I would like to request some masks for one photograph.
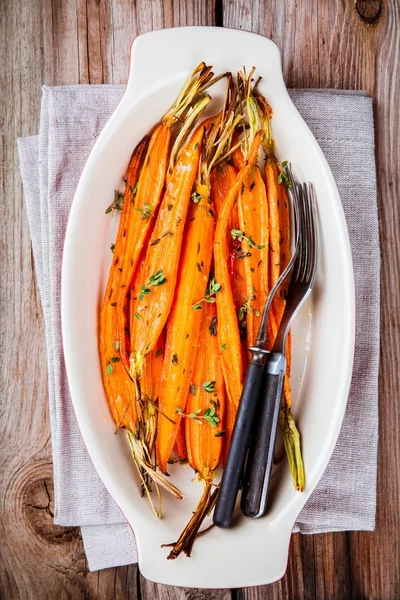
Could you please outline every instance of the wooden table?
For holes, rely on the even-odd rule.
[[[248,599],[400,599],[400,485],[399,421],[400,307],[400,226],[399,203],[400,125],[400,4],[398,0],[269,0],[254,2],[246,0],[1,0],[1,120],[2,140],[1,315],[2,404],[1,425],[0,598],[93,598]],[[229,26],[261,33],[275,40],[281,49],[286,83],[292,87],[367,89],[374,101],[382,263],[382,349],[380,387],[380,430],[377,527],[373,533],[349,532],[309,536],[293,535],[287,574],[280,582],[260,588],[218,591],[187,590],[153,584],[143,579],[135,565],[88,574],[79,529],[53,526],[52,511],[53,490],[43,315],[36,285],[29,230],[23,201],[15,138],[38,133],[41,84],[125,83],[130,43],[137,34],[158,28],[192,24]]]

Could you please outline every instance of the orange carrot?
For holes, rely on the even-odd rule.
[[[194,470],[198,472],[200,477],[206,480],[210,478],[212,473],[218,465],[222,449],[222,436],[217,435],[221,433],[225,415],[226,397],[225,387],[220,360],[220,352],[217,335],[217,319],[216,308],[214,304],[208,304],[204,307],[196,357],[196,363],[192,378],[193,387],[188,396],[186,410],[187,414],[195,414],[199,411],[199,418],[204,427],[191,418],[185,418],[185,432],[189,463]],[[202,420],[202,415],[207,414],[207,409],[215,409],[210,421]],[[211,386],[205,389],[204,382],[211,382]],[[216,419],[211,427],[213,415]]]
[[[246,284],[246,296],[244,304],[240,308],[239,317],[242,321],[246,315],[247,335],[247,346],[254,346],[257,337],[263,309],[268,296],[268,210],[265,186],[257,164],[250,171],[239,195],[238,202],[238,210],[240,230],[232,230],[231,234],[241,241]]]
[[[280,265],[280,236],[279,232],[280,228],[279,217],[279,185],[277,181],[278,175],[278,168],[276,162],[273,158],[267,157],[265,164],[265,175],[268,197],[269,219],[270,224],[269,229],[269,248],[270,252],[269,277],[269,288],[271,289],[276,282],[280,275],[281,270]],[[276,307],[277,299],[275,296],[272,306],[272,310],[276,319],[277,314]]]
[[[212,253],[212,242],[215,228],[213,209],[206,189],[202,189],[198,194],[198,201],[191,203],[185,235],[186,242],[182,254],[175,296],[167,327],[167,335],[159,402],[159,408],[157,442],[157,455],[159,468],[166,473],[168,459],[175,442],[179,427],[180,417],[177,413],[177,408],[184,410],[192,375],[196,346],[200,324],[200,312],[203,308],[210,268]],[[201,139],[195,143],[202,144]]]
[[[132,211],[131,196],[131,191],[137,183],[148,143],[148,137],[145,137],[138,145],[133,154],[127,171],[124,198],[117,237],[115,244],[113,257],[100,317],[100,328],[99,345],[102,368],[103,380],[108,400],[113,417],[118,427],[125,427],[134,433],[136,424],[136,417],[134,399],[135,392],[133,384],[121,360],[121,348],[122,338],[118,332],[117,322],[118,318],[117,303],[121,287],[122,274],[119,267],[123,262],[126,251],[126,237],[124,233],[126,229],[126,224]]]
[[[218,339],[220,344],[222,368],[229,399],[237,409],[241,394],[243,378],[243,365],[241,355],[241,348],[240,337],[227,260],[229,248],[228,240],[232,236],[227,232],[231,211],[244,182],[257,158],[261,136],[261,131],[254,139],[247,157],[247,164],[242,167],[222,206],[218,219],[215,236],[214,249],[215,276],[221,287],[221,293],[217,294],[216,298],[218,318]]]
[[[222,448],[222,427],[226,402],[225,387],[219,356],[219,346],[217,337],[216,310],[215,305],[207,304],[202,310],[200,334],[196,355],[196,361],[193,373],[191,390],[188,396],[185,421],[186,442],[189,464],[197,473],[198,479],[204,483],[204,489],[198,505],[192,517],[174,546],[168,558],[172,559],[177,557],[182,551],[190,556],[194,540],[205,516],[211,510],[216,496],[211,494],[213,478],[213,473],[220,460]]]
[[[155,346],[168,317],[174,294],[184,227],[189,201],[199,162],[204,126],[199,126],[194,132],[189,142],[185,143],[183,149],[178,150],[187,135],[188,129],[199,117],[211,99],[208,95],[200,98],[175,141],[171,154],[175,158],[170,160],[171,171],[167,175],[166,189],[146,252],[142,271],[135,280],[135,295],[131,300],[130,329],[131,341],[130,374],[134,383],[136,411],[138,418],[138,431],[136,437],[129,438],[133,458],[142,471],[142,484],[149,497],[149,477],[167,489],[178,498],[182,498],[182,494],[155,469],[156,464],[146,444],[146,440],[154,441],[157,418],[153,404],[143,396],[141,380],[151,353]]]
[[[140,379],[143,369],[144,357],[152,351],[167,320],[172,304],[177,276],[184,227],[191,193],[197,172],[204,129],[201,124],[196,130],[180,156],[169,180],[147,251],[142,275],[137,286],[138,294],[134,299],[131,317],[131,374],[134,379]]]
[[[124,229],[125,245],[125,251],[123,259],[119,265],[121,272],[121,290],[117,301],[118,327],[118,337],[121,342],[121,358],[128,372],[129,368],[130,344],[127,348],[124,334],[129,325],[128,316],[128,296],[132,279],[137,270],[141,253],[154,225],[155,216],[160,202],[163,189],[169,156],[171,129],[169,124],[162,123],[156,129],[152,135],[148,148],[146,156],[139,180],[135,186],[126,186],[131,195],[127,200],[129,207],[129,218]]]
[[[228,259],[229,271],[234,303],[237,314],[244,301],[246,294],[246,285],[243,260],[236,258],[236,254],[241,248],[241,243],[229,236],[229,255]],[[237,171],[235,167],[226,162],[222,162],[214,168],[211,174],[211,197],[215,206],[218,218],[224,202],[237,177]],[[223,438],[223,464],[229,451],[231,437],[236,416],[236,410],[234,406],[231,402],[227,402],[225,424],[224,423],[225,434]],[[234,204],[229,219],[228,230],[239,229],[239,224],[237,210],[237,204]],[[241,345],[242,364],[245,370],[247,362],[247,350],[243,339]],[[244,163],[243,155],[239,149],[242,159],[242,167]],[[234,159],[237,149],[233,154]],[[232,143],[235,144],[235,138]]]
[[[195,191],[192,197],[193,203],[190,214],[185,246],[183,251],[180,268],[180,274],[172,310],[168,323],[166,348],[161,389],[157,441],[157,456],[160,469],[165,472],[168,459],[178,433],[181,414],[184,409],[191,380],[195,356],[195,348],[200,325],[200,316],[197,312],[203,310],[206,303],[213,303],[222,286],[213,277],[209,275],[212,255],[215,224],[215,214],[211,196],[211,168],[220,161],[224,160],[231,147],[231,137],[238,120],[232,108],[235,104],[235,94],[231,74],[226,74],[227,88],[223,110],[213,119],[207,121]]]

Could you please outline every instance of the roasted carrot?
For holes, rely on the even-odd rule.
[[[180,418],[176,408],[184,410],[193,370],[196,346],[200,325],[200,313],[204,306],[212,255],[212,242],[215,228],[213,208],[206,188],[196,192],[190,207],[185,235],[186,244],[183,249],[175,297],[167,327],[166,345],[159,403],[160,411],[158,418],[157,455],[159,468],[166,473],[168,459],[178,433]]]
[[[232,236],[227,230],[231,212],[235,202],[244,182],[257,159],[261,137],[261,131],[255,136],[247,157],[247,163],[240,170],[232,187],[226,197],[218,217],[214,245],[214,258],[215,276],[221,287],[221,291],[216,298],[218,318],[218,338],[221,350],[221,360],[228,397],[236,409],[241,395],[243,379],[243,366],[241,352],[240,336],[227,260],[229,249],[228,240]]]
[[[229,237],[229,254],[228,259],[231,282],[235,306],[237,311],[244,302],[246,294],[246,285],[243,260],[239,258],[241,247],[241,242]],[[215,206],[217,218],[222,207],[224,201],[235,181],[237,174],[237,169],[232,165],[224,161],[216,166],[211,173],[211,197]],[[237,202],[233,207],[229,219],[228,230],[239,229],[238,211],[237,213]],[[244,162],[243,158],[242,167]]]
[[[139,180],[135,186],[126,187],[130,190],[131,197],[127,200],[130,206],[129,215],[124,231],[126,240],[124,257],[120,264],[121,276],[120,291],[117,302],[118,328],[118,337],[121,341],[121,359],[129,373],[130,343],[127,349],[124,333],[129,326],[128,315],[128,307],[130,284],[138,267],[140,256],[146,241],[151,233],[164,186],[165,178],[169,156],[171,129],[170,124],[161,123],[156,129],[152,135],[148,148],[146,156]]]
[[[246,293],[246,285],[243,260],[236,257],[237,253],[241,251],[241,243],[229,236],[228,241],[229,252],[228,263],[231,284],[236,314],[238,314],[240,308],[245,301]],[[211,174],[211,197],[215,206],[217,217],[219,216],[221,209],[226,198],[237,177],[237,169],[232,165],[224,161],[215,167]],[[223,438],[223,463],[225,463],[229,450],[231,437],[236,416],[236,409],[231,402],[227,402],[225,424],[224,423],[225,434]],[[239,224],[237,210],[237,203],[235,203],[230,214],[228,226],[228,231],[239,228]],[[242,339],[241,348],[243,370],[245,370],[247,361],[247,352],[246,345]],[[241,150],[239,150],[242,160],[240,168],[244,163],[244,159]],[[236,165],[235,157],[236,151],[233,154],[233,159]],[[237,140],[234,138],[232,143],[235,144]],[[220,349],[221,352],[225,351]]]
[[[134,433],[136,425],[136,416],[134,400],[135,392],[133,384],[121,360],[121,349],[122,339],[118,333],[117,321],[118,319],[117,300],[121,287],[122,274],[119,265],[123,263],[126,250],[126,238],[124,234],[129,216],[133,209],[131,202],[131,191],[137,183],[149,140],[147,135],[137,146],[132,156],[126,175],[126,184],[117,237],[115,244],[113,257],[100,317],[99,345],[102,368],[103,380],[110,408],[117,427],[125,427]]]
[[[225,386],[220,359],[220,352],[217,335],[218,325],[215,304],[207,304],[204,308],[194,371],[192,379],[193,387],[188,396],[187,400],[186,413],[191,414],[199,413],[200,423],[191,418],[185,418],[185,433],[189,464],[204,479],[209,479],[212,473],[219,464],[222,448],[222,433],[225,415],[226,397]],[[210,419],[204,419],[202,415],[207,415],[207,410],[210,414]],[[205,382],[210,382],[209,387],[205,386]],[[205,427],[198,426],[201,422]]]
[[[241,253],[236,255],[243,260],[246,286],[246,294],[244,300],[239,308],[239,318],[242,328],[246,327],[248,347],[253,346],[256,340],[261,320],[262,311],[268,296],[268,210],[265,185],[257,164],[255,164],[244,181],[238,198],[237,207],[239,228],[231,229],[231,234],[241,245]],[[257,102],[254,95],[253,76],[255,69],[253,68],[248,76],[245,69],[238,73],[238,80],[239,100],[248,121],[248,128],[243,127],[243,138],[240,143],[236,143],[236,147],[232,155],[235,166],[239,169],[243,167],[248,149],[261,123]],[[238,139],[239,132],[237,129],[235,143]]]
[[[234,427],[237,411],[233,404],[229,401],[226,405],[225,424],[224,423],[225,433],[223,439],[223,448],[222,465],[225,466],[228,456],[230,448],[230,445]]]
[[[239,310],[239,317],[242,322],[246,315],[247,342],[248,346],[253,346],[256,340],[263,310],[268,294],[268,211],[265,186],[257,165],[253,165],[238,197],[238,211],[240,228],[236,230],[231,230],[231,234],[241,241],[241,246],[244,266],[246,285],[246,298]]]
[[[214,304],[207,304],[202,311],[195,366],[192,377],[191,389],[187,399],[185,422],[186,444],[189,464],[196,471],[198,479],[204,483],[204,489],[198,505],[192,517],[168,556],[169,559],[175,559],[182,551],[190,556],[194,540],[204,518],[212,508],[215,498],[212,494],[213,473],[219,463],[222,450],[222,435],[226,401],[225,386],[220,361],[217,334],[216,309]]]
[[[276,162],[272,157],[267,157],[265,164],[265,172],[266,184],[268,192],[268,202],[270,226],[269,231],[270,257],[270,289],[275,284],[280,274],[280,232],[279,211],[279,185],[277,181],[278,175],[278,168]]]
[[[192,188],[196,177],[204,128],[201,124],[195,131],[179,159],[167,184],[167,188],[147,250],[143,272],[137,287],[138,291],[137,295],[134,299],[131,317],[131,342],[132,346],[131,367],[132,378],[140,378],[142,373],[144,357],[152,351],[167,320],[173,299],[177,275],[183,232]]]
[[[142,407],[144,400],[141,393],[141,379],[147,358],[152,351],[167,320],[172,304],[177,276],[183,233],[190,196],[197,171],[204,130],[204,126],[199,126],[182,152],[168,181],[166,190],[151,239],[147,249],[143,272],[137,287],[137,294],[132,303],[131,324],[131,374],[136,386],[137,395],[136,403]],[[160,394],[160,405],[164,394]],[[155,418],[151,426],[156,427]],[[168,345],[165,351],[167,355]]]

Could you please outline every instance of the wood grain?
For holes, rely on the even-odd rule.
[[[0,236],[2,283],[0,290],[1,361],[0,512],[0,598],[30,598],[203,599],[335,599],[339,598],[393,600],[400,598],[399,435],[395,424],[399,422],[400,306],[399,124],[400,94],[400,3],[396,0],[333,0],[324,3],[317,0],[191,0],[4,0],[0,1],[1,102],[1,182],[3,221]],[[38,133],[41,84],[125,83],[131,40],[139,33],[158,28],[189,24],[216,24],[256,31],[274,39],[281,49],[285,79],[291,87],[332,87],[368,90],[374,100],[382,264],[382,353],[380,383],[380,432],[377,529],[374,533],[358,532],[293,537],[287,574],[279,583],[259,588],[236,590],[191,590],[161,586],[144,580],[135,565],[88,574],[79,529],[55,527],[52,521],[52,472],[47,400],[47,379],[43,319],[35,279],[29,232],[23,203],[15,141],[18,136]]]

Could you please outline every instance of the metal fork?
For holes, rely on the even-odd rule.
[[[268,358],[264,391],[253,431],[246,464],[241,501],[242,512],[247,516],[254,518],[263,516],[267,509],[268,491],[273,461],[276,436],[286,364],[285,351],[287,334],[298,312],[313,288],[315,282],[318,257],[318,230],[316,212],[316,197],[313,184],[298,184],[299,218],[300,228],[298,244],[298,251],[288,289],[285,309],[272,350]]]

